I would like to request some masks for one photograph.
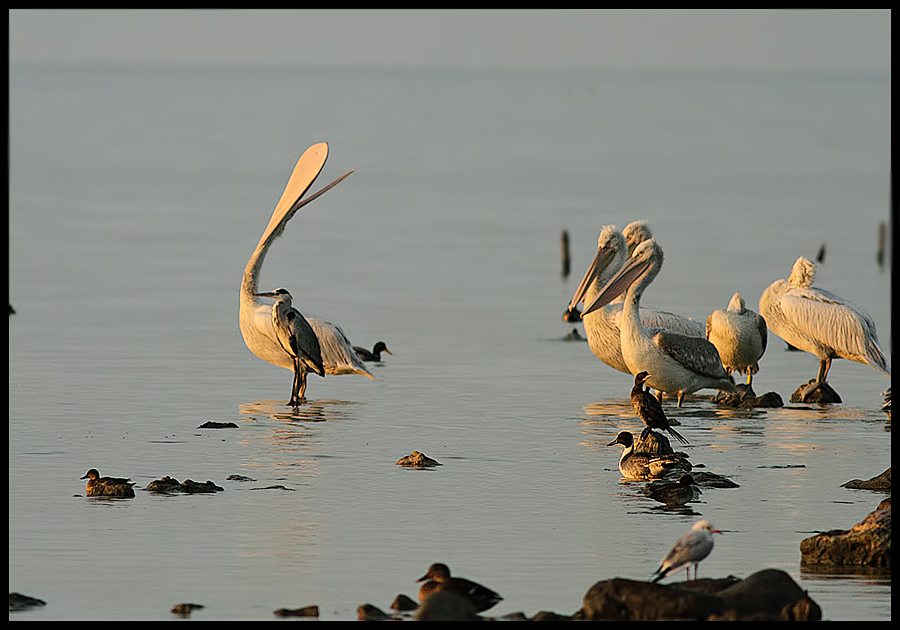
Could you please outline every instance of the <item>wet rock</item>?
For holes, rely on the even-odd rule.
[[[704,579],[667,585],[618,578],[596,583],[585,596],[581,613],[588,620],[618,620],[622,621],[758,619],[775,620],[821,620],[821,610],[793,580],[787,573],[772,568],[755,573],[744,580],[732,578],[714,580]]]
[[[255,481],[257,480],[246,476],[235,474],[231,474],[226,479],[230,481],[234,481],[247,482]]]
[[[806,384],[802,385],[791,395],[790,402],[795,403],[820,403],[824,404],[841,403],[842,400],[835,390],[827,383],[817,383],[815,379],[811,379]]]
[[[809,565],[851,565],[889,568],[891,564],[891,501],[890,497],[883,500],[874,512],[870,513],[864,520],[848,530],[831,530],[803,540],[800,545],[801,563]]]
[[[567,615],[563,615],[548,611],[540,611],[530,620],[535,621],[572,621],[574,616]],[[504,616],[503,620],[507,619]]]
[[[761,408],[777,408],[785,406],[781,397],[777,392],[768,392],[758,397],[752,394],[752,389],[747,392],[735,394],[731,394],[723,392],[718,392],[713,398],[713,402],[721,406],[744,409]]]
[[[179,616],[187,619],[194,610],[200,610],[204,608],[204,606],[199,604],[189,603],[183,603],[175,605],[171,610],[171,614],[172,613]]]
[[[393,619],[393,617],[371,604],[362,604],[357,609],[357,619],[360,621],[383,621]]]
[[[417,451],[413,451],[410,455],[402,458],[395,463],[398,465],[409,467],[428,467],[441,466],[442,464]]]
[[[403,612],[417,609],[419,604],[411,598],[403,594],[399,594],[395,599],[390,606],[391,609]]]
[[[857,479],[847,482],[840,487],[854,489],[865,489],[870,490],[891,492],[891,468],[889,468],[879,475],[865,481]]]
[[[223,491],[225,489],[217,485],[211,481],[207,481],[203,483],[193,481],[189,479],[181,483],[172,477],[166,476],[164,478],[150,482],[146,488],[149,492],[166,493],[182,492],[190,494],[199,493],[213,493]]]
[[[420,621],[478,621],[483,619],[476,612],[474,606],[469,599],[448,590],[441,590],[428,597],[421,605],[415,616],[415,620]]]
[[[200,429],[210,429],[233,428],[238,428],[238,424],[231,422],[221,422],[209,421],[197,427]]]
[[[40,599],[15,592],[9,592],[9,612],[14,612],[25,611],[40,606],[46,605],[46,602]]]
[[[277,616],[285,618],[290,617],[319,618],[319,609],[317,605],[312,605],[294,609],[282,608],[272,612]]]
[[[736,488],[741,486],[726,477],[707,471],[699,471],[695,469],[690,473],[695,483],[702,488]]]

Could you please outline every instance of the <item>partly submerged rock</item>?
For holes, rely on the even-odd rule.
[[[40,599],[15,592],[9,592],[9,612],[18,612],[28,610],[35,607],[46,605],[46,602]]]
[[[171,613],[187,619],[194,610],[200,610],[204,608],[203,605],[192,603],[183,603],[175,605],[171,610]]]
[[[812,379],[800,387],[791,395],[790,402],[795,403],[820,403],[825,404],[838,403],[842,403],[842,399],[834,389],[825,382],[817,383],[815,379]]]
[[[312,617],[319,618],[319,609],[317,605],[311,605],[295,609],[282,608],[273,611],[273,614],[280,617],[303,617],[308,618]]]
[[[391,610],[404,611],[411,611],[417,609],[420,604],[408,596],[403,594],[399,594],[390,605]]]
[[[752,395],[752,389],[749,392],[734,394],[719,392],[713,397],[713,402],[726,407],[745,409],[762,408],[779,408],[784,406],[783,400],[777,392],[771,391],[759,396]]]
[[[767,569],[756,573],[743,580],[731,577],[717,580],[705,579],[666,585],[618,578],[599,582],[592,586],[584,597],[582,615],[586,620],[616,620],[620,621],[750,619],[787,620],[821,620],[821,610],[786,572],[774,569]]]
[[[891,498],[888,497],[881,502],[875,511],[866,516],[864,520],[848,530],[831,530],[803,540],[800,545],[801,563],[809,565],[849,565],[890,568],[891,564]]]
[[[398,465],[409,467],[428,467],[441,466],[441,464],[435,460],[428,457],[422,453],[414,450],[410,455],[402,458],[395,463]]]
[[[870,490],[891,492],[891,468],[889,468],[879,475],[865,481],[858,479],[844,483],[841,487],[853,489],[863,489]]]
[[[357,619],[360,621],[384,621],[394,619],[391,615],[381,610],[377,607],[371,604],[364,604],[357,607]]]
[[[225,489],[217,485],[213,481],[199,482],[195,482],[189,479],[181,483],[171,477],[168,476],[151,482],[145,489],[152,492],[163,493],[182,492],[190,494],[199,493],[213,493],[223,491]]]

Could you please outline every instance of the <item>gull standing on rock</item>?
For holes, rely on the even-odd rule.
[[[690,580],[690,564],[695,567],[694,580],[698,577],[698,564],[710,554],[714,545],[713,534],[722,534],[720,530],[715,529],[708,521],[702,520],[694,524],[691,531],[677,540],[675,544],[662,561],[659,567],[654,574],[652,581],[657,582],[670,573],[686,565],[687,579]]]

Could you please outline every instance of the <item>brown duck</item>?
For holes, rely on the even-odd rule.
[[[127,478],[105,477],[101,477],[97,469],[90,469],[82,479],[88,479],[86,487],[86,496],[101,496],[110,497],[131,498],[136,497],[132,486],[136,485]]]
[[[452,577],[448,566],[441,563],[435,563],[430,566],[426,574],[416,581],[425,583],[420,587],[418,595],[420,602],[424,602],[428,597],[439,591],[450,591],[465,598],[471,602],[477,612],[482,612],[492,607],[503,599],[498,593],[484,586],[464,578]]]

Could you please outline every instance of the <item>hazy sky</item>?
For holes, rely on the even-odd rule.
[[[9,10],[9,65],[31,63],[76,64],[86,63],[255,65],[478,68],[485,67],[551,68],[765,70],[827,70],[890,73],[891,37],[891,11],[879,10],[539,10],[530,11],[372,10]]]

